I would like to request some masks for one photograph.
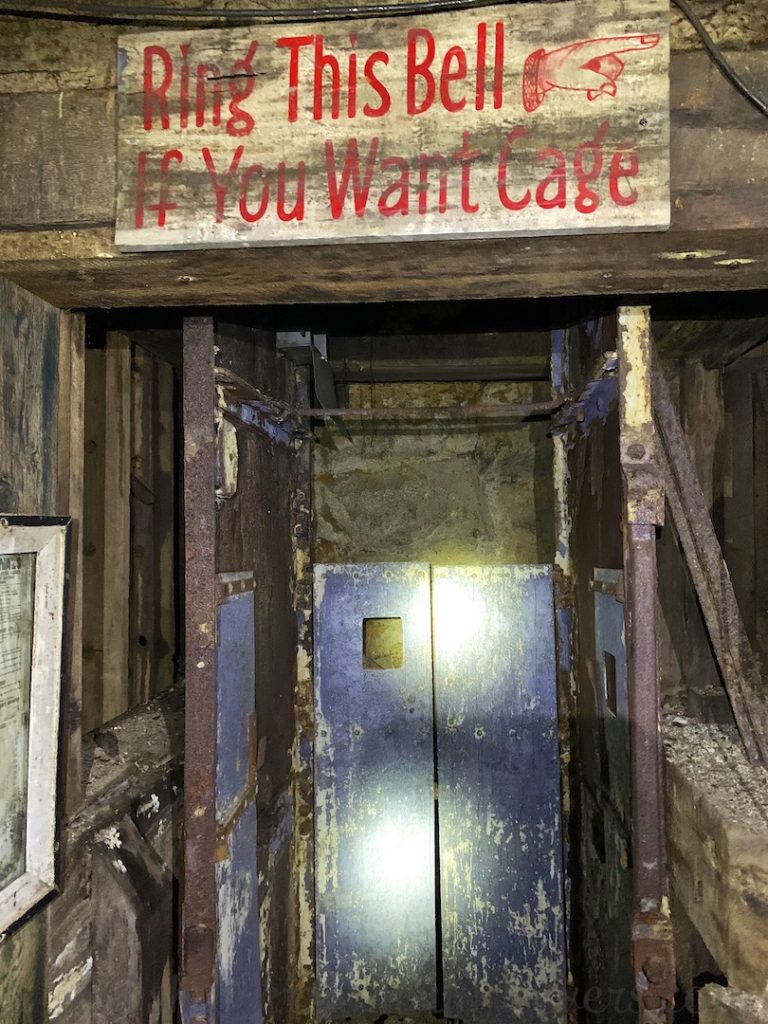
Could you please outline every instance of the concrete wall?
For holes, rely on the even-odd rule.
[[[469,421],[459,425],[440,420],[411,423],[346,421],[349,438],[333,423],[323,430],[314,449],[314,471],[317,562],[423,561],[435,564],[488,564],[552,562],[554,543],[551,443],[547,437],[548,421]],[[351,385],[348,406],[422,406],[517,402],[548,398],[548,384],[434,383]]]

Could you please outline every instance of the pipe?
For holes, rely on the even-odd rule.
[[[405,420],[417,420],[447,418],[460,419],[469,419],[491,417],[508,417],[523,418],[539,415],[549,415],[564,404],[565,399],[561,396],[557,398],[539,402],[510,404],[415,407],[399,407],[337,408],[333,409],[313,408],[296,408],[292,410],[293,415],[303,418],[314,417]]]

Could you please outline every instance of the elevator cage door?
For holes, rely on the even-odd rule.
[[[565,968],[554,632],[551,569],[547,566],[439,567],[420,564],[317,565],[315,580],[316,817],[318,1020],[440,1010],[468,1024],[556,1024],[565,1014]]]

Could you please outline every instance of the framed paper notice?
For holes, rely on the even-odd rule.
[[[55,888],[54,859],[57,761],[65,591],[67,518],[0,516],[0,934],[6,930]]]

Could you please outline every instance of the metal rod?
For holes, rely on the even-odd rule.
[[[324,417],[368,419],[414,420],[446,418],[459,419],[469,419],[491,417],[508,417],[523,418],[536,415],[548,415],[562,406],[565,400],[561,397],[540,402],[511,404],[416,407],[392,407],[342,408],[329,409],[317,408],[298,408],[292,410],[293,414],[302,418],[309,417],[320,418]]]
[[[182,1003],[192,1008],[184,1018],[209,1022],[207,1007],[214,980],[217,899],[215,871],[215,843],[216,825],[214,803],[216,725],[215,572],[215,448],[214,415],[216,392],[214,384],[214,323],[212,318],[187,318],[183,326],[183,386],[185,578],[185,683],[186,687],[184,792],[185,802],[184,879],[182,917],[181,968]]]

